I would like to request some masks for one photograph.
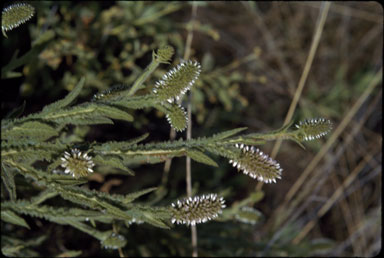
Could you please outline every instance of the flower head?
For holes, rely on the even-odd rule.
[[[282,168],[280,168],[280,164],[258,149],[256,149],[252,146],[247,146],[243,144],[236,144],[235,147],[242,149],[241,154],[235,160],[231,160],[228,162],[239,170],[242,170],[244,174],[248,175],[253,178],[266,183],[276,182],[276,178],[281,179]]]
[[[198,62],[189,60],[181,63],[175,68],[166,73],[162,78],[162,79],[156,82],[153,91],[161,102],[166,101],[170,103],[180,99],[193,85],[197,79],[200,74],[201,70],[201,66]]]
[[[15,3],[3,9],[2,14],[2,32],[4,36],[6,36],[5,32],[17,27],[24,23],[33,17],[35,11],[34,7],[26,3]]]
[[[182,131],[186,128],[188,120],[187,114],[183,107],[182,106],[177,104],[173,104],[169,109],[169,111],[166,115],[167,120],[171,126],[173,128],[177,131]]]
[[[70,173],[74,178],[84,177],[93,172],[94,162],[93,162],[91,157],[86,153],[82,153],[80,150],[75,148],[71,150],[71,155],[69,152],[65,151],[64,153],[64,157],[61,158],[62,162],[61,166],[65,169],[64,173]]]
[[[300,140],[306,140],[306,141],[320,138],[321,137],[326,135],[332,128],[332,124],[330,120],[322,118],[317,118],[319,119],[310,119],[295,125],[298,129],[298,136]]]
[[[226,207],[223,197],[218,198],[217,194],[210,194],[206,195],[198,196],[186,198],[182,200],[178,200],[176,203],[172,203],[172,223],[182,224],[193,225],[193,226],[199,223],[204,223],[212,219],[217,217],[222,211],[221,209]]]

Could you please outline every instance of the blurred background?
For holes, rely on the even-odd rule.
[[[191,58],[202,63],[202,72],[192,91],[192,137],[208,136],[214,133],[239,127],[248,127],[246,133],[271,131],[282,126],[295,96],[299,97],[291,120],[296,122],[308,118],[323,117],[332,120],[334,127],[331,134],[317,141],[304,143],[305,150],[293,142],[284,141],[281,145],[271,142],[259,147],[264,152],[275,157],[284,170],[281,179],[275,184],[263,185],[233,169],[224,158],[212,157],[221,165],[216,168],[192,162],[193,193],[198,194],[215,192],[224,196],[229,207],[248,199],[247,205],[255,212],[252,218],[210,222],[197,226],[199,254],[205,256],[374,256],[381,250],[382,136],[382,92],[383,8],[376,2],[333,2],[328,6],[322,2],[196,2],[196,16],[192,18],[192,2],[100,2],[38,1],[29,3],[37,9],[33,20],[7,33],[8,37],[2,39],[2,67],[8,63],[16,52],[19,57],[38,45],[29,64],[15,68],[13,76],[2,78],[1,95],[2,116],[26,102],[25,115],[39,111],[47,104],[59,99],[71,91],[83,75],[87,80],[79,102],[87,101],[96,93],[116,85],[131,85],[151,61],[152,50],[166,44],[172,45],[176,50],[171,66],[161,65],[145,83],[149,91],[160,77],[184,57],[188,32],[192,33]],[[91,178],[90,188],[122,194],[163,184],[167,189],[164,195],[143,197],[139,200],[159,205],[166,205],[185,194],[185,158],[179,158],[172,161],[169,172],[164,172],[164,164],[145,164],[132,168],[136,173],[135,178],[113,174]],[[191,254],[189,228],[179,226],[169,231],[133,223],[125,235],[129,242],[123,251],[129,256],[187,256]],[[116,121],[115,125],[105,125],[72,129],[74,135],[85,141],[127,140],[150,132],[146,142],[170,139],[170,127],[163,114],[151,109],[133,111],[135,120],[132,124]],[[82,250],[82,256],[97,255],[116,255],[115,251],[101,249],[98,241],[75,229],[30,218],[28,223],[34,225],[32,232],[21,228],[17,233],[28,239],[49,233],[50,237],[34,249],[41,255],[54,255],[66,249]],[[312,48],[313,62],[307,61]],[[185,133],[178,133],[176,139],[185,137]],[[297,89],[301,83],[303,87],[301,93]],[[186,107],[186,97],[182,105]]]

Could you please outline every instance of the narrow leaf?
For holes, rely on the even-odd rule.
[[[57,257],[77,257],[81,256],[82,252],[83,251],[70,250],[68,250],[64,252],[57,255]]]
[[[2,163],[2,170],[1,177],[4,184],[9,194],[10,198],[12,201],[16,200],[16,187],[14,179],[14,173],[10,170],[8,170]]]
[[[71,104],[76,98],[80,93],[84,85],[85,81],[85,77],[82,77],[78,83],[72,91],[63,99],[55,102],[51,104],[46,106],[43,110],[44,113],[47,112],[55,111],[65,107]]]
[[[151,192],[157,189],[157,187],[153,187],[151,188],[150,188],[139,191],[129,194],[126,195],[124,199],[125,200],[121,200],[126,204],[129,203],[133,201],[141,196]]]
[[[254,225],[259,222],[262,218],[262,213],[259,211],[251,207],[245,206],[246,207],[242,207],[235,215],[235,218],[239,221],[245,223]]]
[[[52,181],[56,182],[62,185],[78,185],[83,184],[88,182],[88,180],[84,178],[77,178],[69,177],[66,175],[51,175],[46,177]]]
[[[56,192],[49,189],[48,189],[41,192],[36,196],[32,198],[31,199],[31,204],[36,205],[37,205],[43,202],[48,199],[52,198],[58,195]]]
[[[205,164],[216,167],[218,167],[218,164],[208,156],[206,155],[202,152],[195,149],[192,149],[187,151],[187,156],[189,156],[189,157],[197,162]]]
[[[214,141],[225,139],[238,133],[247,129],[247,127],[241,127],[243,128],[238,128],[226,131],[213,135],[210,139],[211,140],[216,140]]]
[[[145,95],[141,96],[135,96],[127,98],[120,99],[111,101],[115,106],[119,106],[131,109],[142,109],[148,107],[152,107],[157,101],[157,97],[154,95]]]
[[[107,157],[99,155],[96,155],[93,159],[95,163],[113,167],[124,171],[128,173],[129,175],[134,176],[135,173],[130,169],[126,166],[124,164],[120,158],[118,157]]]
[[[53,126],[41,122],[35,121],[28,121],[18,126],[14,126],[10,129],[2,132],[2,138],[9,140],[7,141],[17,140],[43,141],[51,137],[59,135]]]
[[[16,118],[20,116],[24,111],[26,105],[26,101],[24,100],[23,104],[21,106],[16,108],[7,114],[5,118],[9,119],[10,118]]]
[[[29,226],[24,219],[13,212],[9,210],[2,210],[1,213],[1,219],[6,222],[17,225],[25,227],[29,229],[31,228]]]
[[[37,44],[32,43],[32,49],[31,49],[21,57],[17,58],[18,51],[16,51],[11,60],[7,65],[3,66],[1,70],[1,74],[3,79],[7,78],[10,72],[19,67],[32,62],[37,59],[42,50],[54,39],[55,35],[54,31],[52,30],[47,30],[46,32],[41,34],[36,43]]]
[[[113,124],[113,121],[107,117],[103,111],[99,109],[96,104],[87,104],[89,103],[81,105],[75,106],[71,108],[66,108],[47,113],[44,113],[43,118],[49,120],[53,121],[60,124],[86,125],[97,124]]]
[[[154,226],[165,229],[170,229],[170,227],[165,224],[165,223],[160,220],[156,218],[151,214],[147,212],[144,212],[144,216],[142,218],[143,221],[148,223]]]
[[[128,141],[124,141],[116,142],[114,141],[108,142],[98,146],[94,146],[94,150],[103,152],[104,151],[118,150],[122,151],[127,149],[131,147],[131,146],[140,142],[147,138],[150,135],[147,133],[145,134],[143,134],[143,135]]]
[[[108,105],[100,104],[97,107],[97,109],[105,116],[114,119],[122,120],[130,122],[134,121],[133,120],[133,116],[128,113],[120,108]]]

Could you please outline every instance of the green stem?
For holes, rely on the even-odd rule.
[[[153,55],[153,57],[152,62],[148,65],[144,71],[140,76],[135,82],[131,89],[128,91],[127,96],[131,96],[139,89],[142,84],[153,72],[158,66],[160,64]]]

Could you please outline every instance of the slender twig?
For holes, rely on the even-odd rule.
[[[187,40],[186,41],[186,46],[184,54],[184,60],[188,59],[190,55],[191,46],[193,37],[194,21],[196,16],[197,10],[197,6],[195,2],[193,2],[192,7],[192,14],[191,21],[192,23],[188,30]],[[191,166],[191,161],[190,157],[186,157],[186,184],[187,196],[190,197],[192,196],[192,189]],[[188,104],[187,108],[188,120],[186,136],[186,139],[189,140],[192,138],[192,130],[191,107],[191,97],[192,93],[189,91],[188,100]],[[191,225],[191,230],[192,252],[192,257],[198,257],[197,240],[197,230],[195,225]]]
[[[127,257],[129,256],[125,256],[121,247],[118,248],[119,256],[120,257]],[[118,233],[117,225],[114,223],[112,224],[113,228],[113,231],[115,234],[119,234]]]

